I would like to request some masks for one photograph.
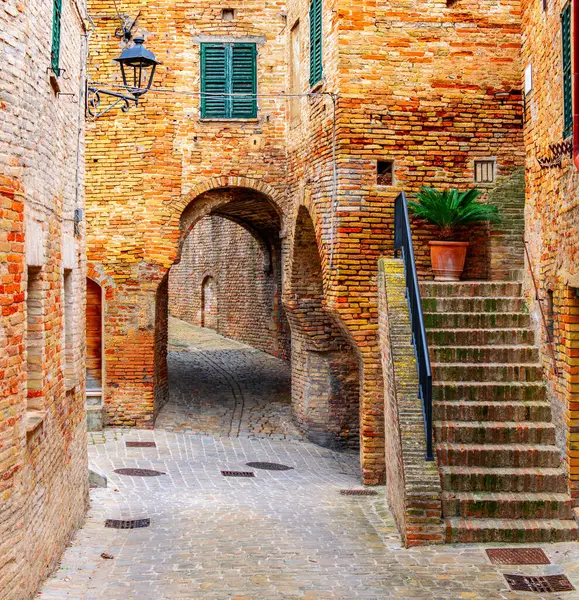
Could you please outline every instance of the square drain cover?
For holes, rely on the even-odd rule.
[[[123,529],[127,529],[142,528],[149,527],[150,523],[150,518],[143,518],[145,519],[127,520],[107,519],[105,522],[105,527],[110,528]]]
[[[505,578],[513,591],[521,591],[541,593],[546,593],[572,591],[575,589],[571,583],[565,575],[528,576],[512,574],[504,574]]]
[[[378,492],[374,490],[364,489],[344,489],[339,491],[341,495],[364,496],[374,496],[378,495]]]
[[[225,470],[221,470],[221,474],[224,476],[229,477],[255,477],[255,476],[254,472],[246,471],[237,471]]]
[[[487,549],[486,552],[490,560],[493,564],[506,565],[545,565],[550,564],[549,558],[541,548],[497,548],[493,549]]]
[[[126,443],[126,447],[141,448],[152,447],[156,447],[156,443],[153,441],[127,441]]]

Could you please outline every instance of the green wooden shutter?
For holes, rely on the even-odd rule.
[[[255,118],[257,115],[257,104],[255,95],[257,91],[256,54],[256,44],[237,43],[232,45],[231,52],[231,93],[235,95],[231,97],[231,118]],[[248,96],[237,96],[237,94],[245,94]]]
[[[60,74],[60,52],[61,28],[62,0],[54,0],[53,5],[52,39],[51,54],[51,69],[58,77]]]
[[[310,9],[310,86],[314,86],[322,79],[323,73],[322,48],[322,0],[311,0]]]
[[[204,118],[227,118],[227,111],[228,97],[227,99],[229,73],[227,57],[227,44],[201,44],[201,116]]]
[[[573,131],[572,83],[571,46],[571,2],[564,9],[561,15],[562,45],[563,86],[563,99],[564,123],[563,138],[565,139],[571,135]]]

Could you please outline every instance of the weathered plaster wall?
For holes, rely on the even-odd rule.
[[[31,599],[44,577],[55,567],[74,530],[82,524],[88,500],[88,481],[84,392],[84,309],[85,269],[83,236],[73,232],[74,209],[84,207],[83,107],[80,100],[83,38],[82,3],[63,0],[61,51],[61,65],[67,76],[60,78],[61,91],[70,95],[57,96],[49,80],[52,2],[45,0],[23,4],[9,0],[0,6],[0,54],[3,58],[0,83],[0,347],[0,597],[7,600]]]

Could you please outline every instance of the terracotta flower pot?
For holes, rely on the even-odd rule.
[[[429,243],[431,254],[431,262],[436,281],[459,281],[464,268],[467,249],[469,242],[437,241],[430,241]]]

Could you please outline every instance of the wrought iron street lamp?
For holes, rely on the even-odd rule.
[[[113,91],[93,86],[88,83],[87,88],[87,113],[93,117],[99,117],[118,104],[121,104],[121,110],[126,113],[130,108],[132,102],[137,107],[140,97],[149,91],[151,87],[156,67],[159,63],[152,52],[144,48],[144,37],[136,37],[132,47],[124,49],[119,57],[114,60],[120,65],[123,81],[123,85],[128,94]],[[103,94],[117,99],[104,109],[100,111],[101,98]]]

